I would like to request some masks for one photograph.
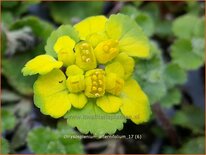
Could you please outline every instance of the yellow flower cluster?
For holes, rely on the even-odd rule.
[[[56,55],[56,58],[48,54],[40,55],[26,63],[22,71],[24,76],[36,74],[40,74],[34,85],[34,101],[36,106],[40,108],[41,112],[52,117],[57,118],[61,117],[72,108],[84,108],[89,99],[95,100],[97,105],[106,113],[115,113],[119,111],[128,118],[137,124],[147,121],[150,114],[150,108],[147,96],[145,94],[141,89],[139,85],[132,77],[134,70],[135,62],[132,57],[145,58],[149,57],[149,44],[145,35],[139,26],[127,16],[120,14],[112,15],[108,18],[104,16],[96,16],[90,17],[74,25],[72,29],[73,31],[69,36],[67,32],[61,32],[55,40],[51,43]],[[77,35],[78,41],[74,39],[73,35]]]

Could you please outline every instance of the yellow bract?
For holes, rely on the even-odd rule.
[[[84,107],[87,102],[87,100],[86,96],[82,93],[77,93],[79,94],[74,93],[70,93],[72,94],[69,94],[69,98],[72,105],[73,106],[76,108],[79,108],[80,109]]]
[[[85,19],[78,23],[79,24],[74,25],[74,27],[79,34],[81,40],[85,40],[87,36],[88,36],[94,33],[99,33],[104,32],[105,28],[105,24],[107,20],[108,19],[104,16],[92,16],[94,17],[89,17]]]
[[[71,108],[71,104],[69,100],[68,92],[65,84],[66,78],[64,74],[61,70],[57,69],[54,69],[49,73],[45,75],[40,76],[34,84],[34,93],[35,103],[41,110],[43,114],[49,115],[55,118],[58,118],[62,116]]]
[[[67,66],[66,75],[68,76],[81,75],[85,74],[83,73],[85,72],[76,65],[72,65],[68,67]]]
[[[149,103],[148,99],[146,95],[141,89],[137,82],[134,80],[131,79],[126,82],[122,92],[121,97],[123,104],[121,108],[121,112],[127,117],[133,121],[134,123],[139,124],[148,121],[151,112],[150,110]]]
[[[122,104],[122,100],[118,97],[110,95],[104,95],[104,96],[97,99],[97,105],[104,111],[108,113],[113,113],[118,112]]]
[[[38,73],[42,75],[45,74],[49,73],[51,71],[56,68],[60,68],[62,66],[62,62],[58,61],[57,61],[52,57],[48,55],[40,55],[31,60],[27,62],[22,70],[22,72],[24,76],[37,74]]]
[[[115,59],[114,61],[116,61],[120,63],[124,69],[124,79],[128,79],[132,74],[134,70],[135,62],[133,58],[128,56],[126,53],[120,53]]]
[[[73,49],[75,45],[75,41],[73,40],[68,36],[62,36],[58,38],[54,46],[54,49],[58,56],[58,60],[63,62],[64,66],[68,66],[74,63],[75,59],[75,55]]]

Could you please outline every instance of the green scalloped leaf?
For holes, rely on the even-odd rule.
[[[195,133],[204,133],[204,110],[200,108],[189,105],[191,106],[187,106],[183,107],[183,109],[176,112],[172,119],[173,124],[180,126],[184,128],[186,128],[190,129]]]
[[[197,69],[198,68],[204,64],[204,57],[202,53],[204,53],[204,48],[198,49],[197,45],[194,45],[194,40],[192,45],[191,40],[179,39],[174,42],[174,43],[171,47],[171,55],[173,59],[172,61],[177,64],[184,69],[189,70]],[[202,46],[201,44],[200,46]]]
[[[152,18],[148,13],[144,12],[139,12],[136,18],[135,17],[136,22],[140,25],[146,34],[148,36],[152,36],[154,34],[155,28],[154,22]]]
[[[69,126],[68,126],[66,122],[61,122],[59,123],[58,124],[58,131],[61,135],[61,137],[59,139],[61,142],[65,147],[66,154],[67,153],[82,154],[84,153],[84,149],[80,139],[76,138],[78,139],[71,139],[73,138],[69,136],[77,136],[78,134],[74,129]]]
[[[10,152],[9,148],[9,144],[7,140],[5,138],[1,137],[1,149],[0,153],[3,154],[8,154]]]
[[[117,131],[115,130],[119,130],[123,129],[123,123],[127,122],[126,121],[126,118],[119,112],[112,114],[106,113],[99,108],[96,104],[94,100],[89,100],[85,107],[82,109],[78,109],[72,108],[65,116],[65,118],[67,118],[67,124],[73,127],[77,127],[77,128],[81,133],[88,134],[89,132],[95,136],[100,137],[104,136],[106,134],[113,134]]]
[[[48,128],[42,127],[38,127],[40,128],[36,128],[30,131],[27,138],[28,145],[31,151],[38,154],[44,154],[49,153],[47,149],[48,149],[48,144],[54,141],[57,141],[58,139],[58,133],[54,131],[47,127]]]
[[[185,83],[187,79],[187,75],[185,71],[186,70],[183,70],[179,65],[172,63],[170,63],[166,65],[164,72],[164,79],[167,85],[167,87],[171,88],[172,87],[178,84],[183,84]]]
[[[125,5],[121,11],[121,13],[125,14],[129,16],[137,22],[141,27],[144,31],[147,36],[152,36],[154,32],[155,28],[154,22],[151,16],[146,12],[140,11],[138,10],[134,7],[130,5],[126,5],[126,7]]]
[[[205,138],[203,135],[202,137],[192,138],[187,141],[178,151],[177,153],[186,154],[205,154]]]
[[[163,77],[164,69],[164,64],[162,59],[161,52],[157,45],[156,44],[152,42],[151,47],[151,58],[147,60],[144,60],[136,59],[136,64],[135,68],[134,77],[138,82],[141,86],[141,87],[147,95],[149,98],[151,104],[153,104],[161,99],[166,93],[167,88],[166,87]]]
[[[83,19],[89,16],[92,16],[102,14],[104,2],[98,1],[100,2],[60,2],[62,3],[57,2],[53,2],[49,3],[50,11],[51,11],[51,15],[53,18],[57,23],[66,24],[70,24],[74,21]]]
[[[135,7],[131,5],[126,5],[119,11],[122,13],[129,16],[133,19],[135,19],[137,16],[137,11],[136,7]]]
[[[13,113],[7,109],[3,108],[1,110],[1,117],[2,121],[1,126],[2,132],[7,131],[5,130],[10,130],[14,128],[16,123],[16,119]]]
[[[51,34],[47,40],[46,47],[45,45],[45,50],[47,54],[53,56],[53,57],[57,57],[56,51],[55,53],[53,46],[54,48],[54,45],[59,37],[64,36],[62,35],[66,35],[68,36],[76,42],[80,41],[79,40],[78,34],[75,30],[71,25],[63,25],[61,26],[57,29],[51,33]]]
[[[66,152],[65,148],[61,143],[61,142],[57,140],[58,141],[52,141],[48,143],[47,149],[47,153],[54,154],[66,154]]]
[[[20,93],[25,95],[29,95],[33,94],[33,92],[32,88],[33,84],[36,79],[36,76],[28,77],[24,77],[21,72],[21,70],[26,62],[33,58],[37,55],[44,53],[44,46],[46,42],[47,37],[49,36],[53,29],[53,26],[46,22],[40,20],[39,18],[31,16],[27,16],[27,17],[21,19],[16,22],[11,26],[11,30],[18,30],[23,28],[26,26],[30,27],[35,36],[41,41],[38,45],[36,45],[34,49],[31,49],[31,51],[25,51],[24,53],[20,53],[16,55],[11,56],[13,57],[5,58],[3,56],[2,65],[2,70],[4,75],[5,75],[9,82],[13,87],[15,89],[20,92]]]
[[[63,124],[59,126],[59,123],[58,125],[58,129],[56,130],[46,127],[39,127],[34,129],[29,132],[27,139],[29,148],[31,149],[31,151],[37,154],[49,154],[47,153],[54,154],[77,154],[84,153],[83,148],[83,146],[80,140],[78,139],[66,138],[64,137],[68,137],[72,135],[77,135],[77,133],[70,127],[66,124]]]
[[[195,16],[190,14],[186,14],[186,15],[181,16],[175,19],[175,20],[172,25],[172,29],[175,35],[176,36],[180,38],[187,39],[192,38],[194,34],[194,30],[198,22],[198,17]]]
[[[180,104],[181,98],[181,94],[180,90],[176,88],[171,88],[173,89],[169,89],[164,97],[160,100],[160,104],[164,107],[167,108],[171,108],[172,106]]]

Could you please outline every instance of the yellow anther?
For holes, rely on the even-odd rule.
[[[83,55],[81,58],[83,59],[81,60],[85,60],[86,58],[87,57]]]
[[[98,92],[101,92],[103,90],[100,86],[98,89]]]
[[[94,81],[93,80],[92,85],[96,86],[98,84],[96,83],[98,82]]]
[[[86,62],[90,62],[91,60],[92,59],[88,58],[87,57]]]
[[[98,73],[100,72],[95,72],[96,75],[100,74]]]
[[[92,89],[94,91],[98,90],[97,89],[97,87],[93,86]]]
[[[92,80],[97,80],[97,76],[96,75],[92,75]]]
[[[82,46],[84,49],[89,48],[89,45],[87,43],[83,43]]]
[[[89,50],[84,50],[84,52],[87,56],[89,54]]]
[[[102,80],[98,80],[100,86],[101,84],[102,86],[103,82]]]
[[[99,93],[95,93],[95,96],[98,97],[101,95]]]

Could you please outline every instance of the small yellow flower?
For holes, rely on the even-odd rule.
[[[121,14],[111,15],[108,20],[105,16],[94,16],[86,19],[69,28],[68,32],[60,31],[56,38],[52,34],[53,39],[51,45],[57,56],[57,60],[51,56],[47,55],[42,55],[38,56],[26,63],[24,68],[22,69],[23,75],[27,75],[40,74],[34,85],[34,102],[36,106],[40,108],[41,112],[52,117],[57,118],[64,116],[67,111],[72,107],[80,109],[84,107],[88,100],[95,100],[97,105],[106,113],[115,113],[119,111],[126,117],[131,119],[134,123],[138,124],[146,121],[149,119],[150,113],[149,101],[146,95],[141,89],[139,85],[132,77],[134,70],[135,63],[132,57],[147,58],[149,55],[149,46],[147,38],[137,24],[128,17]],[[62,66],[67,69],[64,73],[63,70]],[[74,38],[78,38],[75,42]]]

